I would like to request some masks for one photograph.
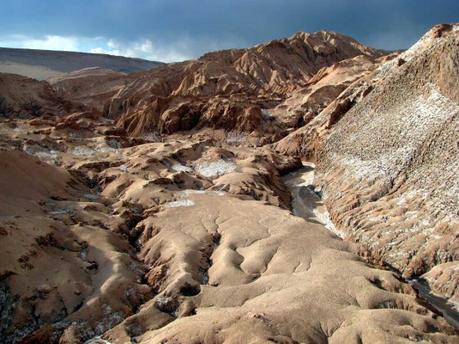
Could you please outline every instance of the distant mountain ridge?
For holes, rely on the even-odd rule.
[[[143,71],[162,65],[163,63],[155,61],[151,61],[138,58],[133,58],[103,54],[98,54],[75,52],[9,48],[0,48],[0,73],[8,73],[17,74],[41,80],[47,79],[51,77],[55,77],[64,73],[73,72],[82,69],[92,67],[98,67],[112,70],[116,72],[129,73]]]

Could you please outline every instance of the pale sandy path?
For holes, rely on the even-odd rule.
[[[292,195],[292,210],[294,215],[301,217],[309,221],[319,223],[339,237],[344,239],[344,234],[336,229],[330,218],[329,214],[321,199],[320,193],[316,192],[314,182],[315,164],[308,162],[303,162],[303,168],[290,173],[284,177],[284,182],[288,187]]]

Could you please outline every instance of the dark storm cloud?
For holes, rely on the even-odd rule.
[[[388,49],[406,48],[418,39],[428,28],[437,23],[459,21],[459,0],[276,0],[204,0],[198,1],[182,0],[1,0],[0,20],[2,37],[24,37],[35,39],[46,36],[79,37],[113,40],[112,46],[117,46],[120,54],[130,48],[133,55],[148,48],[139,48],[144,39],[152,42],[157,52],[165,49],[174,50],[187,57],[195,57],[208,50],[235,47],[248,46],[271,39],[288,36],[298,31],[316,31],[324,29],[342,32],[372,46]],[[138,42],[136,51],[129,42]]]

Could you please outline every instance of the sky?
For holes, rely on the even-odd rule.
[[[432,26],[439,23],[459,22],[459,0],[193,0],[1,0],[0,21],[0,47],[9,47],[104,53],[168,62],[174,62],[198,57],[208,51],[252,46],[273,39],[287,37],[299,31],[313,32],[324,29],[343,33],[373,47],[391,50],[407,48],[414,43]]]

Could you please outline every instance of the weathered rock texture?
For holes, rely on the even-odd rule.
[[[435,266],[449,264],[442,275],[436,272],[444,270],[438,267],[426,276],[434,290],[446,292],[453,300],[458,301],[457,276],[451,264],[457,269],[459,256],[459,220],[457,211],[459,207],[459,148],[457,144],[459,129],[459,92],[457,86],[459,82],[459,30],[457,25],[436,26],[415,45],[396,59],[381,66],[376,74],[378,81],[371,92],[348,112],[336,125],[318,158],[326,202],[335,224],[346,231],[351,239],[361,244],[363,250],[375,261],[401,271],[405,277],[420,276]],[[434,282],[438,277],[444,282]]]
[[[302,159],[315,160],[317,153],[333,130],[333,126],[357,103],[370,92],[375,82],[372,78],[374,70],[385,60],[393,58],[395,54],[381,58],[371,60],[362,55],[352,59],[345,60],[327,68],[321,70],[310,80],[310,85],[295,93],[272,111],[276,113],[292,128],[301,126],[273,145],[274,149],[285,154],[302,156]]]
[[[345,244],[328,232],[320,225],[309,223],[278,208],[251,201],[241,201],[225,195],[188,195],[193,205],[182,208],[169,208],[142,222],[144,247],[141,253],[149,263],[155,266],[154,280],[160,283],[159,295],[143,307],[141,311],[107,333],[105,338],[114,343],[126,343],[134,335],[139,343],[179,342],[222,343],[230,342],[335,343],[395,343],[422,337],[426,341],[454,340],[437,333],[423,334],[427,328],[439,326],[429,319],[429,312],[418,305],[408,286],[397,280],[392,273],[370,268],[346,250]],[[164,327],[164,312],[169,313],[168,325]]]
[[[273,153],[268,149],[236,146],[197,137],[178,140],[169,136],[165,142],[137,141],[122,135],[104,134],[112,123],[82,113],[55,120],[3,120],[1,128],[4,168],[0,177],[2,220],[1,262],[2,310],[2,340],[7,343],[22,342],[76,343],[100,334],[111,343],[125,343],[134,340],[143,343],[159,343],[163,340],[186,342],[197,340],[206,343],[238,342],[249,336],[253,341],[316,342],[398,342],[422,339],[442,343],[455,342],[455,332],[445,321],[420,304],[411,286],[399,280],[394,273],[369,267],[320,224],[308,222],[280,208],[289,206],[290,196],[279,174],[299,167],[298,160]]]
[[[39,81],[25,77],[13,74],[4,74],[0,73],[0,116],[23,117],[35,117],[43,115],[61,115],[66,114],[73,109],[75,109],[71,102],[59,95],[54,88],[44,81]]]
[[[78,324],[78,328],[91,336],[106,331],[134,312],[137,307],[151,297],[150,287],[140,281],[143,274],[141,263],[135,258],[134,251],[123,237],[109,229],[125,225],[125,220],[117,216],[111,216],[109,207],[94,201],[89,191],[66,171],[47,164],[34,157],[18,151],[0,151],[1,164],[0,175],[0,236],[0,265],[1,315],[0,338],[2,343],[14,343],[30,336],[29,342],[56,342],[64,329]],[[52,323],[56,329],[43,336]]]
[[[219,128],[248,132],[259,131],[261,135],[278,137],[282,132],[275,123],[275,118],[264,114],[262,109],[271,107],[288,96],[292,92],[306,86],[312,77],[321,69],[350,58],[363,55],[362,59],[372,60],[384,53],[367,47],[348,37],[332,32],[321,31],[313,34],[299,33],[287,39],[277,40],[248,49],[230,50],[209,53],[197,60],[168,65],[150,71],[117,78],[117,83],[111,78],[107,83],[107,87],[102,87],[104,80],[93,87],[81,87],[81,79],[67,80],[63,78],[55,84],[64,91],[72,92],[76,89],[79,99],[84,103],[104,111],[109,117],[117,119],[117,125],[125,129],[132,135],[139,135],[151,132],[170,133],[204,127]],[[327,102],[338,91],[334,90],[328,97]]]
[[[398,273],[371,266],[351,250],[353,246],[328,231],[321,215],[329,215],[311,181],[295,189],[294,198],[306,197],[304,219],[291,213],[292,195],[283,175],[302,166],[298,155],[277,153],[269,143],[302,125],[309,129],[299,137],[313,137],[314,145],[300,139],[292,152],[284,140],[275,147],[280,151],[318,157],[328,207],[335,222],[378,262],[384,262],[408,275],[421,274],[436,264],[424,277],[433,289],[453,298],[457,295],[456,239],[454,235],[457,205],[457,145],[457,92],[450,83],[457,75],[457,30],[447,26],[430,34],[420,45],[391,63],[381,65],[381,53],[336,33],[299,34],[252,48],[211,53],[198,60],[164,66],[151,71],[126,75],[92,67],[45,83],[10,75],[2,76],[0,89],[9,106],[0,119],[0,342],[5,343],[191,343],[402,343],[413,342],[456,343],[458,332],[436,313]],[[30,97],[46,111],[35,113],[21,106]],[[71,100],[66,107],[59,107],[63,99]]]

